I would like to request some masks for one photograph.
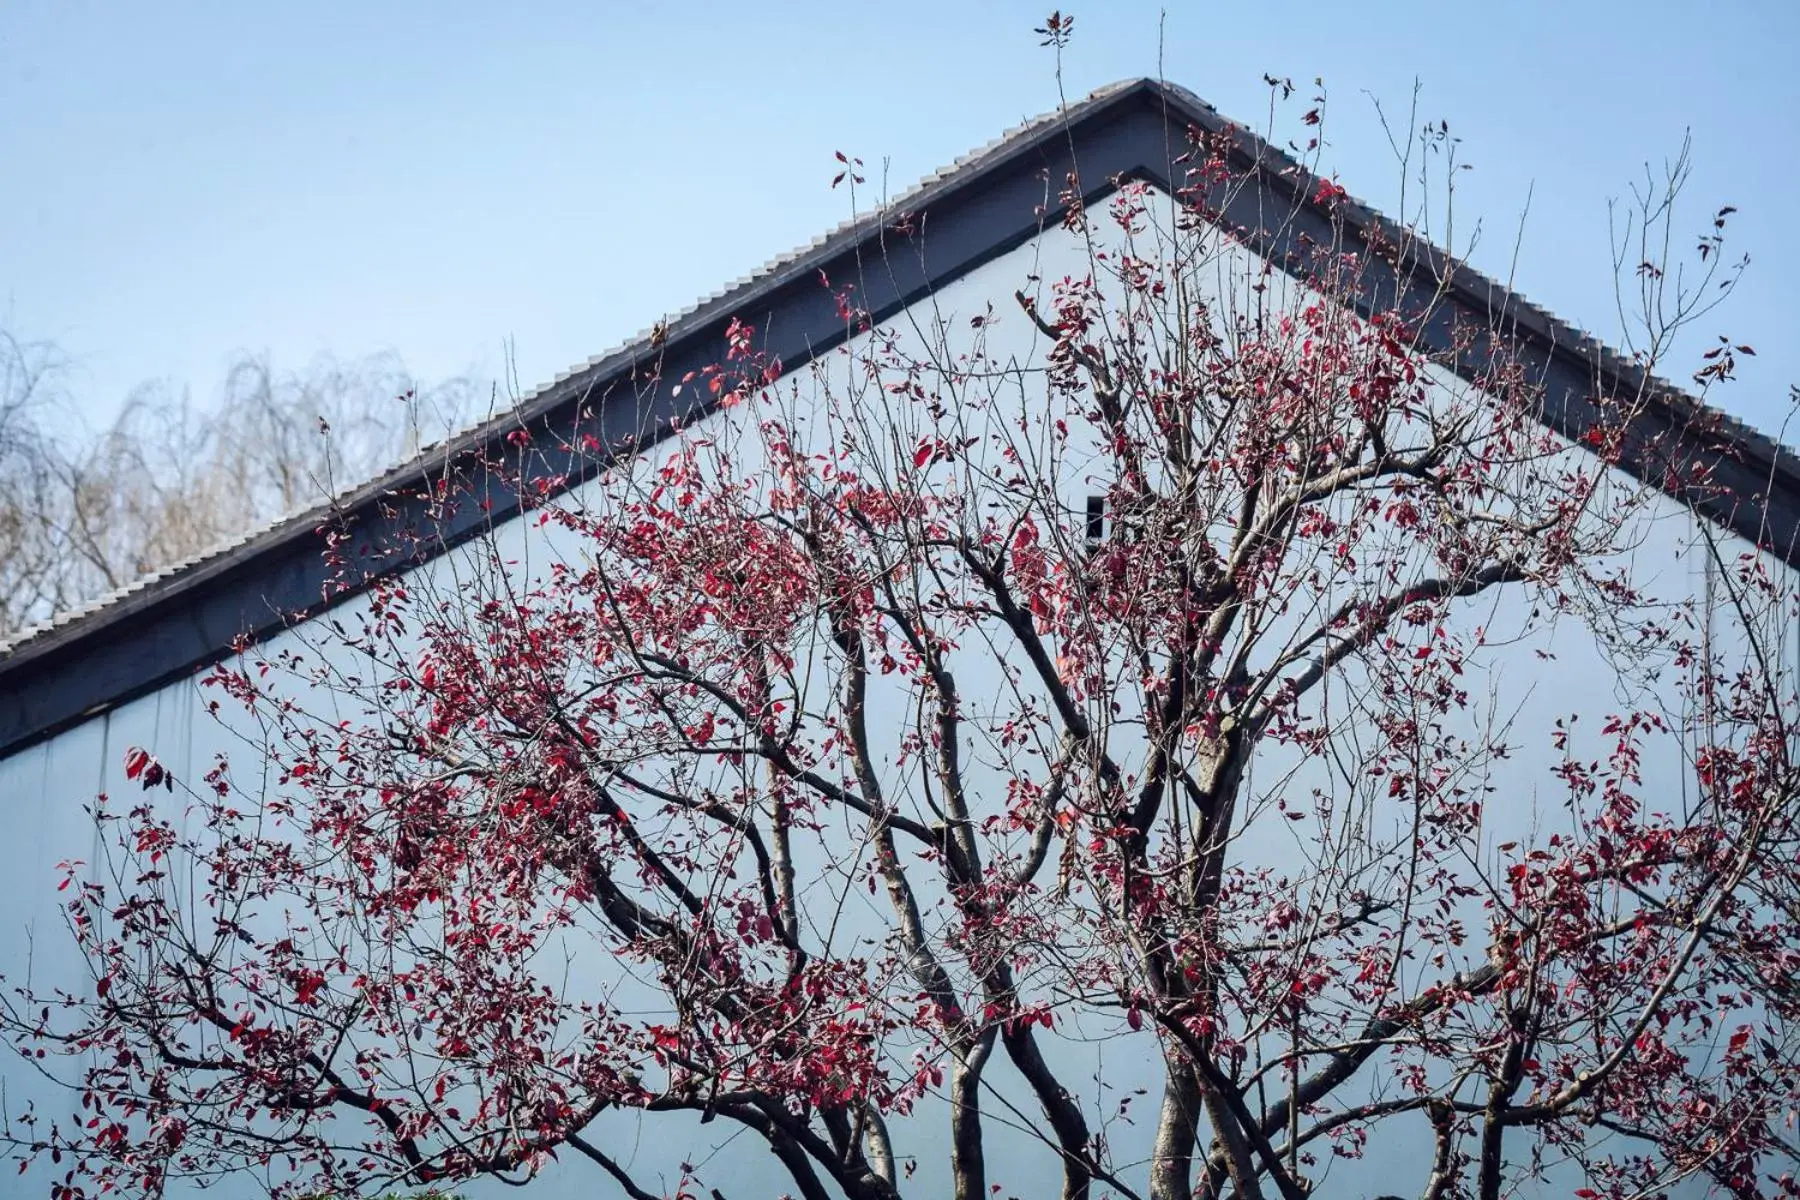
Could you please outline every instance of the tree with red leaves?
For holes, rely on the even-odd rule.
[[[1463,330],[1453,353],[1426,353],[1417,336],[1437,311],[1382,304],[1363,257],[1327,243],[1273,269],[1219,228],[1212,199],[1233,180],[1219,145],[1195,141],[1191,190],[1171,200],[1133,183],[1090,212],[1072,187],[1042,241],[1075,269],[1011,280],[1017,300],[972,309],[966,292],[876,323],[840,290],[847,344],[796,370],[766,359],[741,324],[714,371],[640,384],[699,397],[690,423],[636,451],[584,442],[606,468],[578,488],[533,472],[540,431],[520,428],[504,457],[447,468],[432,497],[448,509],[501,479],[535,497],[525,518],[424,568],[375,581],[352,602],[221,665],[205,682],[238,746],[200,779],[175,778],[148,746],[127,760],[143,800],[99,804],[106,861],[69,870],[69,917],[92,971],[86,992],[8,995],[6,1025],[29,1051],[68,1051],[78,1117],[14,1119],[15,1145],[68,1166],[57,1197],[138,1194],[248,1170],[281,1197],[581,1173],[626,1196],[1046,1195],[1259,1200],[1401,1188],[1430,1200],[1559,1189],[1587,1197],[1657,1196],[1686,1178],[1735,1196],[1794,1195],[1800,884],[1791,583],[1784,567],[1625,475],[1695,470],[1682,443],[1647,445],[1635,432],[1659,385],[1597,399],[1603,416],[1580,447],[1547,431],[1541,394],[1497,327]],[[704,1157],[721,1144],[772,1154],[781,1182],[748,1185]],[[1450,263],[1401,238],[1375,253],[1410,266]],[[1337,185],[1316,181],[1297,203],[1346,204]]]

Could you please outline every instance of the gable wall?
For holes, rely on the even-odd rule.
[[[29,963],[36,982],[81,979],[60,919],[57,862],[67,859],[102,860],[83,807],[102,791],[124,799],[138,794],[122,777],[123,754],[131,746],[149,747],[181,779],[196,780],[218,753],[237,750],[236,735],[204,713],[211,695],[182,679],[0,759],[0,792],[16,831],[0,844],[0,964]],[[1569,712],[1597,715],[1619,706],[1606,663],[1584,631],[1567,621],[1505,651],[1473,690],[1491,705],[1473,721],[1504,715],[1509,741],[1534,749],[1515,759],[1485,837],[1488,847],[1558,821],[1560,808],[1544,786],[1550,725]],[[1047,344],[1017,312],[1012,293],[1031,279],[1050,280],[1087,271],[1087,246],[1057,229],[990,262],[883,324],[905,339],[938,329],[968,331],[970,318],[983,317],[987,355],[1021,368],[994,393],[995,414],[1029,415],[1043,394],[1035,376]],[[643,1127],[622,1116],[607,1132],[637,1147],[640,1162],[665,1162],[671,1188],[675,1163],[687,1158],[738,1184],[726,1194],[772,1194],[783,1186],[781,1171],[741,1140],[712,1154],[701,1147],[725,1142],[729,1129],[688,1124],[692,1144],[672,1145],[664,1124]],[[1636,552],[1640,574],[1671,600],[1705,587],[1689,549],[1696,519],[1672,501],[1658,497],[1648,514]],[[1422,1120],[1416,1141],[1409,1135],[1369,1161],[1334,1167],[1333,1185],[1416,1192],[1428,1141]],[[917,1194],[941,1187],[942,1112],[927,1105],[920,1120],[895,1130],[898,1153],[922,1158]],[[1056,1051],[1078,1080],[1104,1066],[1117,1087],[1135,1082],[1125,1046],[1065,1043]],[[1318,852],[1321,832],[1311,827],[1278,823],[1271,837],[1246,849],[1270,863],[1299,862]],[[989,1157],[993,1176],[1021,1195],[1049,1194],[1055,1186],[1039,1155],[1017,1157],[1034,1164],[1024,1176],[1005,1174],[1007,1134],[996,1131]],[[1005,681],[973,654],[959,659],[966,694],[976,704],[1004,704]],[[498,534],[541,571],[547,556],[575,551],[514,521]],[[1068,452],[1065,505],[1074,513],[1105,483],[1083,468],[1079,445]],[[1222,264],[1216,300],[1224,312],[1244,301],[1234,281],[1257,278],[1254,260]],[[548,1200],[589,1195],[593,1183],[582,1169],[564,1169],[536,1193]],[[14,1059],[0,1071],[14,1111],[24,1096],[45,1094],[40,1083]],[[1525,623],[1528,613],[1508,606],[1530,602],[1502,597],[1475,618],[1494,630]],[[1152,1112],[1139,1111],[1136,1125],[1115,1127],[1110,1135],[1121,1157],[1148,1137]],[[722,442],[736,442],[732,424],[755,416],[746,408],[710,416],[704,428]],[[471,563],[467,547],[420,569],[440,581]],[[853,379],[855,356],[834,351],[820,368],[844,387]],[[1037,1109],[1002,1069],[995,1074],[1003,1093],[1026,1114]],[[802,399],[817,383],[801,368],[788,377]],[[735,467],[749,477],[759,468],[748,442]],[[299,643],[304,631],[271,638],[270,649]],[[905,716],[895,712],[874,724],[899,729]],[[1137,1105],[1149,1109],[1155,1093]]]

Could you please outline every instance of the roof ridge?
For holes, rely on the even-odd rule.
[[[1253,162],[1309,198],[1319,176],[1248,126],[1225,116],[1191,90],[1157,77],[1133,76],[1102,85],[1077,100],[1027,118],[875,205],[684,306],[654,326],[552,376],[506,409],[475,420],[399,459],[377,475],[224,539],[206,549],[0,638],[0,663],[46,635],[100,614],[165,581],[263,541],[277,541],[301,525],[315,525],[342,504],[387,490],[435,459],[501,436],[509,426],[534,419],[665,338],[670,341],[720,316],[742,296],[837,252],[839,248],[977,170],[1027,151],[1042,134],[1139,91],[1176,104],[1187,118],[1215,132],[1228,132]],[[1344,195],[1337,209],[1363,233],[1413,243],[1429,265],[1446,273],[1467,300],[1524,327],[1555,352],[1573,355],[1603,375],[1631,382],[1689,418],[1703,418],[1710,433],[1758,455],[1777,470],[1791,473],[1800,489],[1800,466],[1792,449],[1653,373],[1592,335],[1428,241],[1412,237],[1404,227],[1357,197]]]

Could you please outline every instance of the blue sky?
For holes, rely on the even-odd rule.
[[[280,365],[394,349],[421,378],[502,370],[508,342],[529,388],[843,219],[847,198],[828,187],[836,149],[860,155],[897,190],[1056,100],[1052,57],[1032,33],[1050,6],[985,0],[917,0],[906,5],[751,3],[122,4],[5,0],[0,20],[0,321],[19,337],[54,339],[75,362],[77,408],[90,421],[105,420],[134,383],[161,377],[210,395],[234,352],[268,351]],[[1687,228],[1699,230],[1717,205],[1736,204],[1731,245],[1752,255],[1751,275],[1729,308],[1708,322],[1760,350],[1721,403],[1774,431],[1785,416],[1788,382],[1800,379],[1800,348],[1783,346],[1800,314],[1794,115],[1800,112],[1800,7],[1785,2],[1690,5],[1649,2],[1168,3],[1162,41],[1163,72],[1237,118],[1255,123],[1268,105],[1262,73],[1324,79],[1331,96],[1326,163],[1361,198],[1391,204],[1399,179],[1368,96],[1404,114],[1415,78],[1423,85],[1422,114],[1448,120],[1474,170],[1463,175],[1458,221],[1485,223],[1476,264],[1504,274],[1530,192],[1516,281],[1527,295],[1609,340],[1616,335],[1605,203],[1694,134]],[[1079,8],[1065,70],[1071,96],[1120,77],[1157,73],[1160,5],[1112,0]]]

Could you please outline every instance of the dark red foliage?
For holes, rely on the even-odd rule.
[[[221,665],[205,682],[226,726],[251,742],[190,786],[133,748],[125,776],[178,791],[182,805],[99,806],[110,856],[100,869],[68,864],[69,915],[93,973],[86,993],[9,1000],[8,1025],[25,1047],[68,1051],[78,1114],[31,1129],[25,1148],[70,1168],[59,1195],[158,1191],[168,1179],[268,1167],[283,1194],[528,1175],[556,1157],[628,1178],[593,1131],[611,1110],[701,1114],[764,1140],[804,1196],[889,1197],[909,1189],[911,1154],[947,1158],[928,1184],[972,1200],[1028,1168],[981,1154],[988,1065],[1004,1057],[1031,1103],[1003,1113],[1069,1195],[1306,1196],[1332,1162],[1374,1153],[1388,1128],[1430,1128],[1432,1161],[1403,1164],[1427,1197],[1496,1196],[1542,1170],[1604,1198],[1647,1194],[1691,1174],[1735,1195],[1793,1195],[1800,901],[1791,582],[1764,558],[1684,525],[1679,545],[1707,592],[1661,595],[1633,567],[1668,503],[1618,474],[1639,400],[1610,398],[1589,454],[1546,433],[1529,373],[1492,340],[1464,362],[1429,361],[1413,348],[1425,311],[1383,306],[1361,287],[1366,258],[1334,245],[1285,264],[1305,289],[1234,250],[1203,217],[1229,185],[1219,147],[1200,143],[1180,207],[1130,183],[1102,210],[1069,209],[1070,274],[1023,281],[1018,306],[919,334],[899,321],[787,375],[735,321],[717,368],[665,382],[713,413],[571,492],[521,466],[548,434],[511,436],[506,462],[460,464],[430,496],[448,507],[512,486],[531,499],[522,521]],[[1543,731],[1510,729],[1501,665],[1535,674],[1574,637],[1620,701]],[[1116,1039],[1162,1109],[1139,1133],[1067,1063],[1083,1039]],[[949,1098],[949,1127],[908,1133],[925,1096]]]

